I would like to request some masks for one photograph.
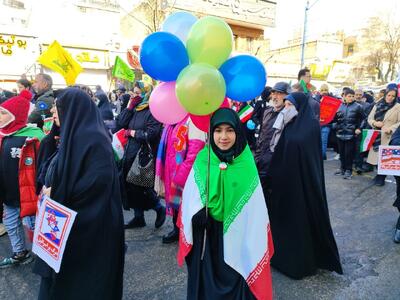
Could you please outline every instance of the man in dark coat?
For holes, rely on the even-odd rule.
[[[42,73],[38,73],[35,78],[35,82],[33,84],[33,89],[35,90],[36,94],[32,101],[35,106],[34,110],[29,114],[28,122],[31,123],[37,124],[38,127],[42,128],[44,119],[51,116],[50,111],[54,103],[54,96],[52,88],[53,81],[50,75]]]
[[[266,106],[264,112],[260,121],[260,127],[259,136],[256,143],[255,152],[255,159],[265,196],[267,196],[269,188],[268,187],[268,181],[266,177],[266,171],[269,167],[269,164],[271,160],[273,153],[270,148],[271,140],[273,136],[275,130],[273,126],[277,117],[279,113],[284,107],[284,98],[289,94],[291,89],[289,84],[285,82],[279,82],[274,85],[271,91],[271,99],[272,105]]]
[[[291,278],[299,279],[316,273],[318,269],[325,269],[342,274],[342,270],[336,244],[330,223],[325,186],[319,122],[315,119],[308,103],[307,96],[303,93],[292,93],[287,96],[286,106],[282,113],[282,119],[286,121],[274,151],[270,166],[267,171],[272,191],[268,208],[275,251],[271,261],[271,265]]]

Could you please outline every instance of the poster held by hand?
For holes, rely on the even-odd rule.
[[[41,203],[37,215],[35,225],[35,229],[33,241],[32,251],[48,264],[56,273],[59,273],[65,248],[69,235],[77,213],[74,211],[52,200],[46,196],[42,196]]]

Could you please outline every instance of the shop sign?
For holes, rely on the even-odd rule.
[[[179,0],[165,0],[167,6],[172,6],[175,8],[210,15],[210,14],[215,16],[253,24],[262,26],[275,27],[276,2],[270,1],[246,0],[201,0],[197,1]]]

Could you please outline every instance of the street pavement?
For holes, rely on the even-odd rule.
[[[392,238],[398,213],[392,205],[395,195],[395,185],[393,178],[389,176],[384,187],[373,186],[371,182],[372,172],[359,176],[355,175],[352,180],[346,180],[332,175],[338,166],[338,162],[332,159],[325,162],[325,171],[328,200],[332,226],[338,246],[344,271],[344,276],[321,270],[317,275],[301,280],[291,280],[273,269],[273,286],[275,299],[400,299],[400,245],[393,243]],[[126,230],[126,240],[128,247],[126,257],[124,281],[124,299],[186,299],[186,267],[178,268],[176,261],[177,244],[163,245],[160,238],[172,228],[170,218],[160,230],[154,229],[155,211],[148,211],[146,215],[147,227],[140,229]],[[36,299],[40,280],[31,272],[32,264],[0,270],[0,299]],[[0,239],[0,256],[10,255],[10,248],[8,237],[3,235]],[[125,212],[125,220],[132,218],[133,212]]]

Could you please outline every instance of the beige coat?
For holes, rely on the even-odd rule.
[[[383,120],[383,127],[389,127],[391,130],[391,134],[387,134],[382,132],[381,141],[381,145],[388,145],[390,141],[391,137],[395,130],[399,127],[400,123],[400,104],[396,103],[391,109],[387,111]],[[378,152],[373,150],[372,146],[368,154],[367,162],[373,165],[377,165],[378,161]],[[376,110],[376,105],[375,105],[368,117],[368,122],[370,126],[374,128],[372,124],[375,121],[374,118]]]

